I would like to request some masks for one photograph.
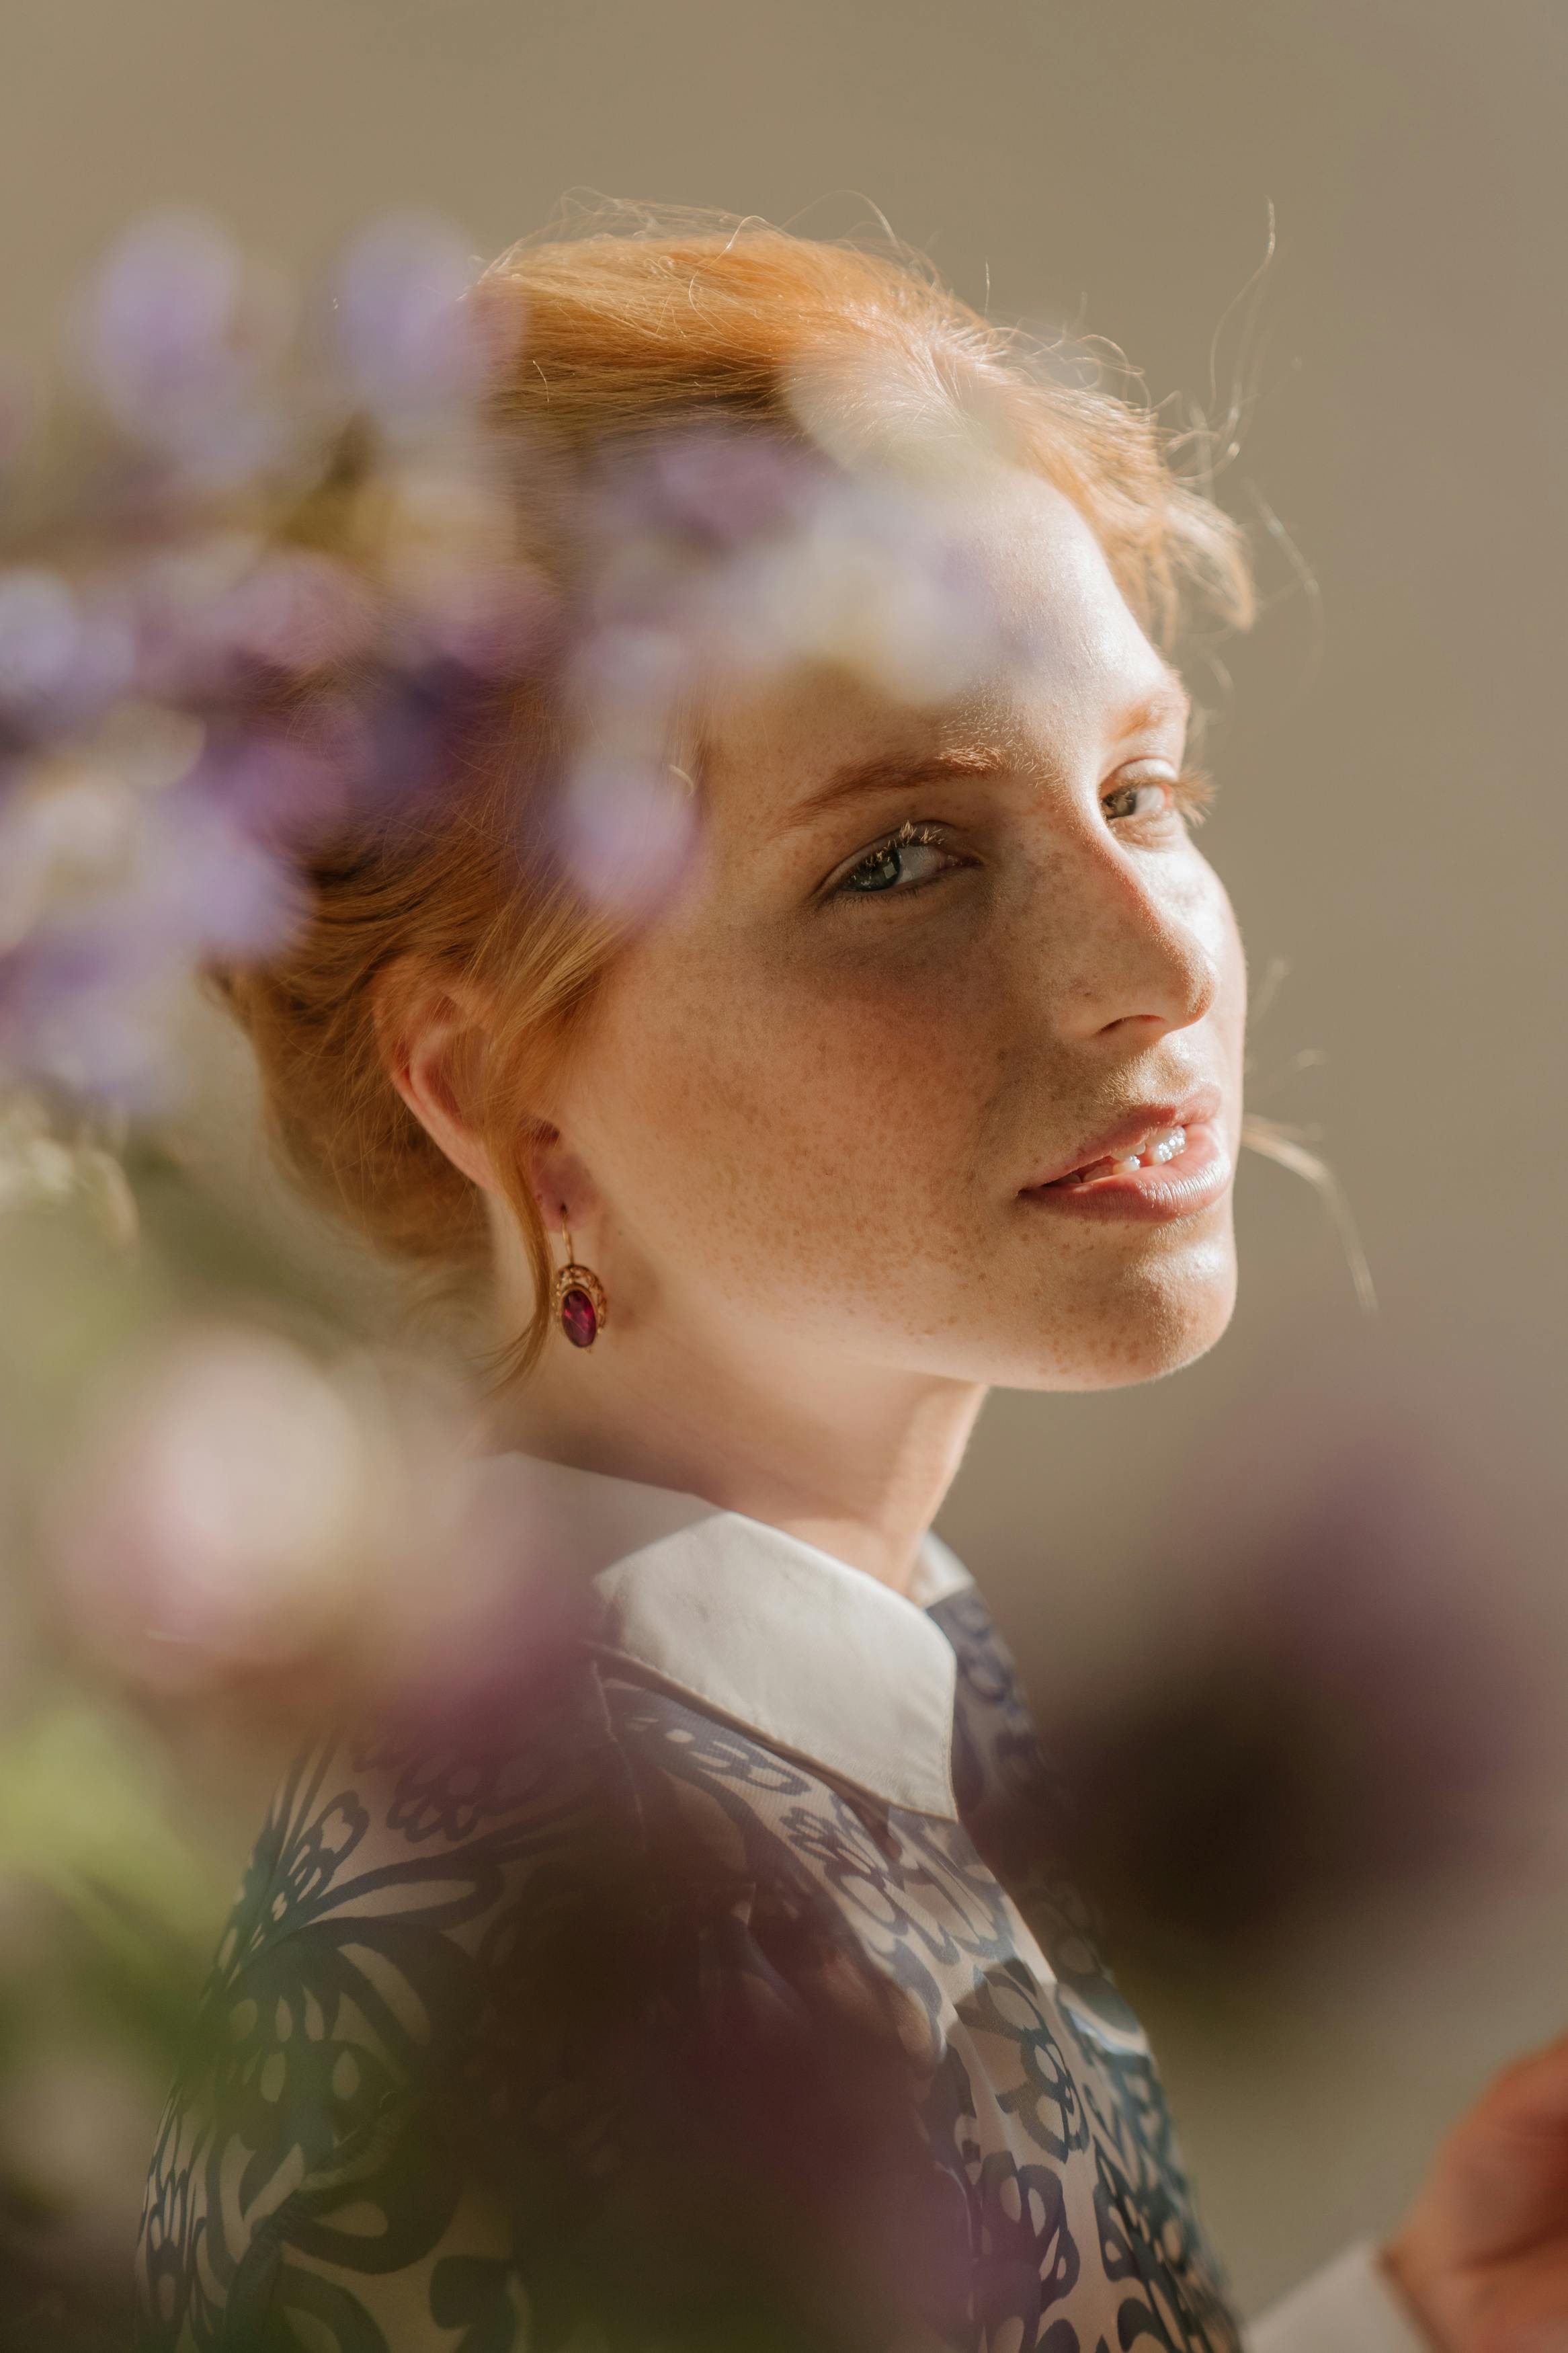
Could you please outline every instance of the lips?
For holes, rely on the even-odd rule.
[[[1163,1221],[1196,1213],[1223,1196],[1232,1174],[1229,1154],[1216,1126],[1222,1103],[1218,1089],[1207,1086],[1177,1102],[1154,1103],[1137,1107],[1080,1148],[1070,1163],[1057,1167],[1020,1191],[1019,1200],[1076,1214]]]
[[[1131,1109],[1068,1161],[1022,1188],[1031,1193],[1069,1182],[1079,1184],[1102,1172],[1102,1165],[1140,1158],[1146,1145],[1179,1128],[1190,1138],[1192,1131],[1207,1126],[1218,1116],[1221,1105],[1220,1091],[1212,1085],[1195,1091],[1181,1100],[1150,1103]]]

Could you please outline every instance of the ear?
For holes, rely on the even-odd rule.
[[[580,1238],[596,1233],[602,1208],[601,1198],[588,1169],[555,1127],[542,1122],[533,1126],[527,1142],[527,1165],[531,1182],[547,1232],[559,1235],[563,1219]]]
[[[475,984],[421,969],[408,957],[390,965],[376,986],[374,1003],[375,1028],[384,1064],[399,1094],[437,1145],[462,1174],[488,1194],[504,1198],[505,1190],[483,1137],[479,1108],[494,1038],[493,1009],[484,992]]]
[[[480,1109],[497,1029],[492,998],[478,984],[422,969],[409,957],[389,967],[374,992],[374,1020],[384,1067],[405,1103],[446,1156],[475,1185],[500,1203],[511,1198],[485,1138]],[[573,1226],[591,1229],[600,1201],[588,1170],[549,1121],[536,1117],[521,1121],[515,1146],[549,1230],[556,1230],[563,1215]]]

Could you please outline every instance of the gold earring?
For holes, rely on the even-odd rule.
[[[590,1349],[607,1319],[607,1297],[596,1274],[589,1268],[575,1261],[565,1208],[563,1204],[560,1213],[567,1262],[556,1275],[552,1292],[552,1310],[566,1338],[575,1348]]]

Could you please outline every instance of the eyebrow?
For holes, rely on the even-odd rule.
[[[883,792],[931,783],[952,782],[994,776],[1017,765],[1017,754],[998,744],[955,746],[926,753],[876,757],[837,769],[820,787],[795,805],[785,818],[784,830],[792,831],[810,823],[826,812]]]
[[[1130,733],[1175,719],[1190,723],[1193,708],[1192,697],[1182,679],[1174,670],[1166,669],[1163,683],[1143,699],[1122,712],[1119,723],[1121,733]]]
[[[1049,766],[1037,747],[998,738],[973,740],[927,752],[879,756],[850,764],[834,772],[822,786],[797,803],[784,820],[784,832],[798,830],[829,811],[888,791],[989,777],[1006,773]],[[1180,677],[1172,670],[1159,687],[1119,713],[1113,732],[1122,737],[1178,720],[1184,724],[1191,719],[1192,699]]]

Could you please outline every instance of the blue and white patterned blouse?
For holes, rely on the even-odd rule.
[[[572,1656],[501,1736],[441,1745],[325,1741],[288,1777],[253,1855],[153,2159],[140,2248],[141,2353],[552,2353],[633,2345],[729,2353],[897,2344],[988,2353],[1231,2353],[1240,2334],[1194,2213],[1146,2039],[1099,1959],[1084,1907],[1049,1856],[1050,1782],[1001,1640],[964,1570],[928,1537],[910,1599],[783,1532],[687,1497],[503,1455],[483,1466],[482,1511],[584,1573],[593,1613]],[[1258,2337],[1275,2353],[1402,2353],[1415,2342],[1360,2256]]]

